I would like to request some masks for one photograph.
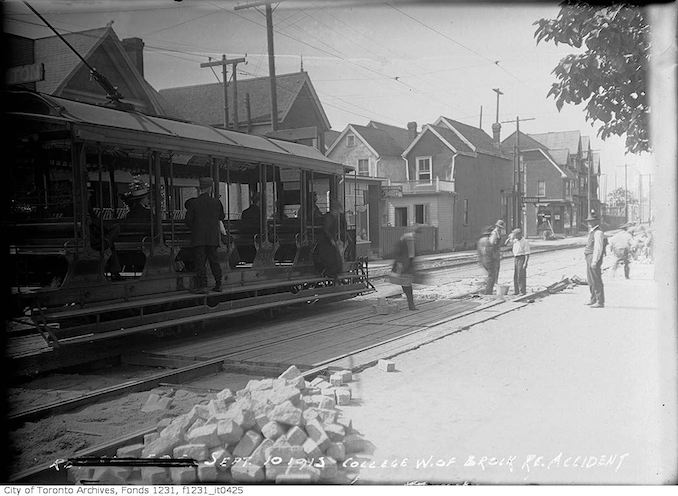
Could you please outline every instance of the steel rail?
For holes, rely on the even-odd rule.
[[[344,358],[397,341],[426,330],[430,330],[454,320],[477,313],[505,302],[499,299],[477,307],[442,319],[399,336],[387,339],[366,347],[361,348],[314,364],[312,369],[302,372],[303,376],[308,379],[328,370],[332,364]],[[20,472],[10,477],[10,483],[36,483],[67,484],[67,470],[59,470],[59,464],[42,464],[38,467]],[[76,453],[73,457],[98,456],[114,456],[119,447],[141,442],[146,434],[157,431],[155,427],[132,433]],[[185,380],[190,378],[191,373],[204,373],[208,367],[220,367],[228,357],[224,356],[216,359],[164,373],[126,385],[126,387],[137,387],[152,380],[154,384],[164,384],[164,379],[172,377],[176,380]],[[545,289],[533,294],[517,298],[511,302],[523,304],[507,311],[521,308],[528,299],[543,297],[557,292],[567,287],[571,281],[567,278],[550,285]],[[110,391],[106,392],[102,390],[102,394],[120,394]],[[362,369],[374,363],[369,362],[360,368]],[[107,390],[113,390],[117,387],[112,387]]]
[[[13,484],[54,484],[63,485],[68,484],[67,475],[67,471],[64,466],[66,460],[57,460],[56,462],[43,464],[37,467],[19,472],[9,477],[9,482]],[[142,443],[145,435],[150,433],[157,432],[157,428],[153,427],[134,432],[130,434],[116,438],[107,442],[86,449],[75,453],[71,458],[115,456],[118,448],[129,445],[138,443]],[[321,374],[327,370],[328,366],[320,366],[304,371],[301,375],[306,379],[310,379]]]
[[[277,339],[272,342],[259,342],[243,349],[238,350],[215,359],[210,359],[176,369],[156,374],[150,377],[100,389],[86,394],[80,397],[62,400],[39,406],[7,416],[7,420],[11,427],[25,422],[37,420],[51,414],[58,414],[91,404],[112,397],[150,389],[162,383],[186,380],[181,378],[192,378],[194,374],[205,375],[211,372],[216,366],[217,370],[224,362],[234,355],[249,351],[259,350],[271,346],[326,332],[333,327],[340,326],[341,322],[334,325],[294,335],[284,339]],[[401,336],[391,338],[358,350],[353,350],[337,357],[314,364],[313,366],[320,366],[368,349],[375,348],[388,342],[396,340],[415,332],[431,328],[457,318],[480,311],[492,305],[481,305],[480,307],[459,313]],[[472,291],[459,296],[455,299],[471,297],[477,291]],[[536,293],[527,296],[533,298],[538,297]],[[433,269],[439,270],[447,268],[439,266]]]

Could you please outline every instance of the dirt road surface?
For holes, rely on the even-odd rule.
[[[588,286],[579,286],[396,357],[396,372],[388,373],[372,367],[357,375],[357,404],[345,408],[363,434],[375,447],[373,454],[356,456],[344,463],[361,466],[356,483],[383,483],[400,484],[415,481],[442,483],[583,484],[656,484],[676,480],[675,442],[676,392],[667,389],[659,371],[668,364],[675,366],[675,350],[659,350],[657,309],[652,265],[634,265],[631,281],[605,274],[607,307],[595,310],[584,305],[588,298]]]

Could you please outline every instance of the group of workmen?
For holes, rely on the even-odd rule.
[[[530,246],[521,229],[517,228],[512,231],[509,236],[505,238],[506,229],[504,220],[498,220],[494,226],[490,226],[485,229],[477,243],[478,260],[480,264],[487,272],[487,278],[485,283],[484,294],[493,294],[494,288],[498,278],[502,246],[511,245],[514,259],[514,294],[519,295],[525,295],[527,290],[526,283],[527,268],[530,255]]]
[[[602,278],[602,263],[609,243],[615,260],[612,266],[612,272],[614,276],[620,264],[624,267],[624,277],[630,279],[630,262],[637,252],[642,250],[646,257],[651,257],[652,243],[652,235],[643,229],[636,240],[630,230],[630,224],[623,224],[617,233],[608,239],[601,229],[601,218],[592,210],[586,220],[589,232],[584,250],[587,278],[590,291],[590,297],[586,304],[594,308],[604,308],[605,304],[604,284]],[[498,220],[494,225],[485,229],[477,243],[478,262],[488,272],[483,292],[488,295],[493,294],[499,271],[502,246],[511,245],[514,261],[514,295],[526,295],[526,280],[528,263],[530,256],[530,245],[520,228],[514,229],[505,240],[506,229],[504,220]]]

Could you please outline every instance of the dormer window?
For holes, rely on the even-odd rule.
[[[355,136],[352,134],[348,134],[347,137],[347,147],[354,147],[355,145]]]

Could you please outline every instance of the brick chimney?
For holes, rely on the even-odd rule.
[[[410,142],[414,140],[416,138],[417,134],[417,123],[413,121],[407,123],[408,135]]]
[[[126,53],[143,78],[144,75],[144,70],[143,53],[144,43],[142,39],[137,37],[129,38],[121,40]]]
[[[500,136],[501,124],[498,122],[492,123],[493,141],[498,145],[500,144]]]

